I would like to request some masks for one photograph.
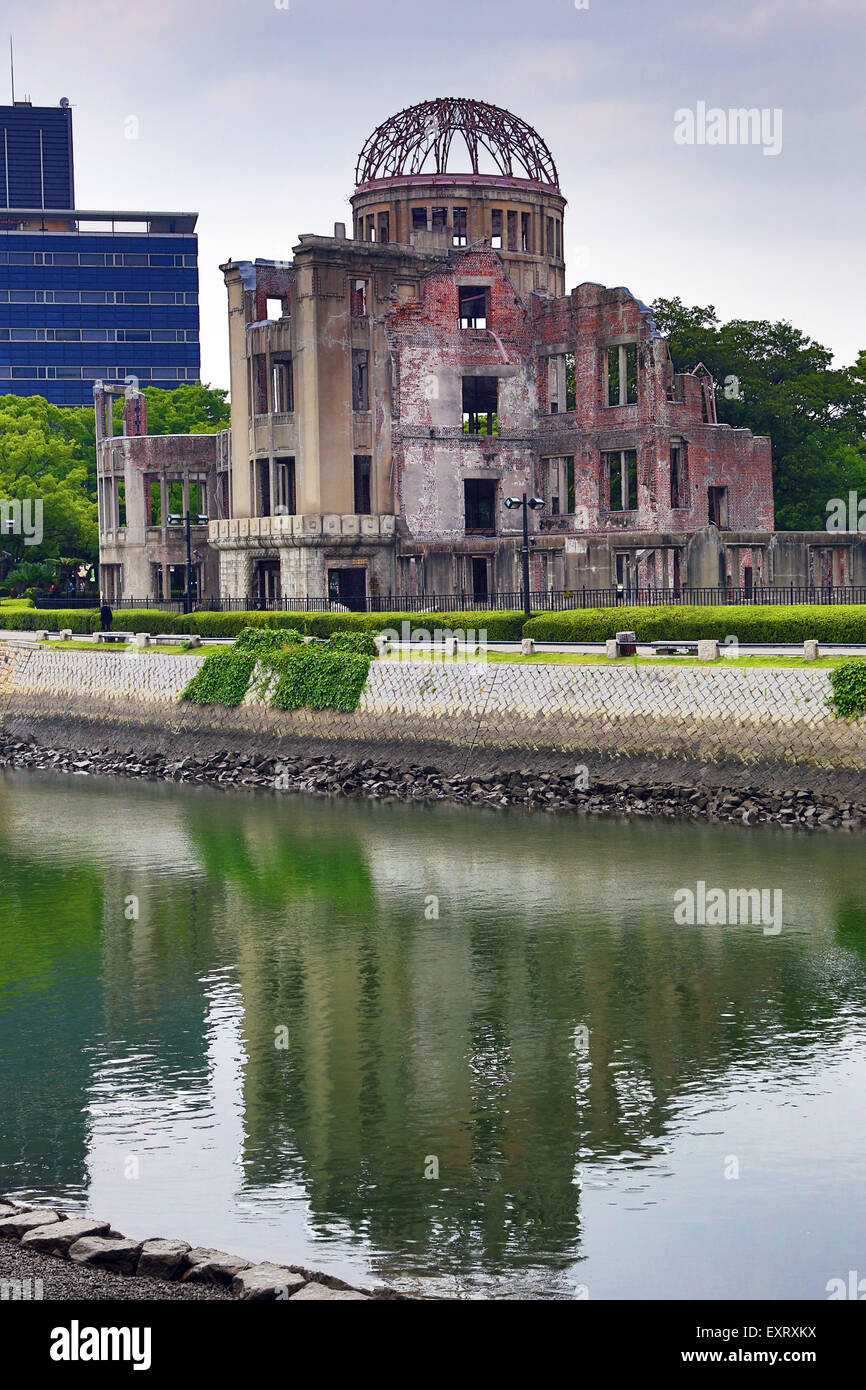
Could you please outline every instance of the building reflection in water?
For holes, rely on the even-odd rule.
[[[144,1151],[165,1192],[196,1170],[215,1211],[221,1202],[280,1221],[284,1205],[302,1202],[312,1241],[358,1246],[384,1278],[542,1268],[553,1281],[581,1258],[581,1188],[602,1171],[664,1167],[671,1128],[721,1090],[807,1076],[862,1034],[866,1009],[866,914],[855,839],[650,823],[635,824],[219,794],[185,789],[8,779],[0,785],[0,853],[3,875],[0,1029],[8,1106],[0,1140],[0,1168],[7,1186],[83,1194],[105,1155]],[[697,881],[783,889],[786,925],[777,939],[757,929],[687,928],[673,924],[673,892]],[[131,894],[139,901],[137,921],[124,915]]]

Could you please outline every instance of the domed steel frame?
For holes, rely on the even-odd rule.
[[[558,175],[551,152],[540,136],[529,124],[505,109],[472,100],[459,98],[438,98],[403,110],[380,125],[364,144],[356,168],[356,183],[359,187],[380,179],[423,174],[467,173],[471,171],[448,169],[448,158],[454,135],[461,135],[469,152],[472,174],[479,175],[479,154],[482,148],[492,157],[501,177],[524,178],[559,190]]]

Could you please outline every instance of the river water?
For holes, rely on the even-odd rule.
[[[863,836],[431,807],[369,804],[33,774],[4,774],[0,788],[0,1190],[54,1199],[105,1218],[132,1237],[162,1235],[428,1292],[459,1296],[824,1299],[830,1279],[866,1278],[866,880]],[[764,889],[782,911],[737,925],[682,921],[685,888],[701,903],[715,889]]]

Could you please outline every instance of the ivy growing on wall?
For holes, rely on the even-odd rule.
[[[182,692],[181,698],[203,705],[220,704],[232,707],[239,705],[245,696],[256,662],[255,655],[238,650],[233,646],[208,653],[195,675]]]
[[[827,703],[837,717],[848,718],[858,718],[866,714],[866,662],[861,657],[844,662],[829,671],[829,675],[833,693]]]
[[[371,633],[343,632],[334,634],[326,641],[305,642],[296,631],[246,628],[232,646],[209,653],[180,697],[204,705],[219,704],[237,707],[245,697],[255,672],[254,692],[273,708],[288,710],[304,706],[316,709],[332,708],[344,711],[355,710],[360,699],[376,649]]]

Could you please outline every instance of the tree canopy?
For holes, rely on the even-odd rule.
[[[866,496],[866,349],[860,353],[853,367],[833,368],[831,352],[786,322],[735,320],[721,325],[713,305],[688,307],[678,298],[655,300],[652,307],[658,329],[666,336],[676,372],[688,372],[701,362],[712,372],[716,385],[718,420],[771,437],[777,529],[825,529],[828,501],[836,496],[846,498],[850,488]]]
[[[62,558],[90,563],[96,560],[98,547],[96,485],[95,420],[91,407],[59,407],[38,396],[0,395],[0,500],[22,504],[42,502],[42,539],[38,545],[28,544],[22,530],[4,527],[0,543],[0,579],[19,568]],[[226,391],[197,383],[187,383],[171,391],[145,387],[149,434],[213,433],[230,425],[230,414]],[[121,428],[122,398],[114,404],[117,433]]]

